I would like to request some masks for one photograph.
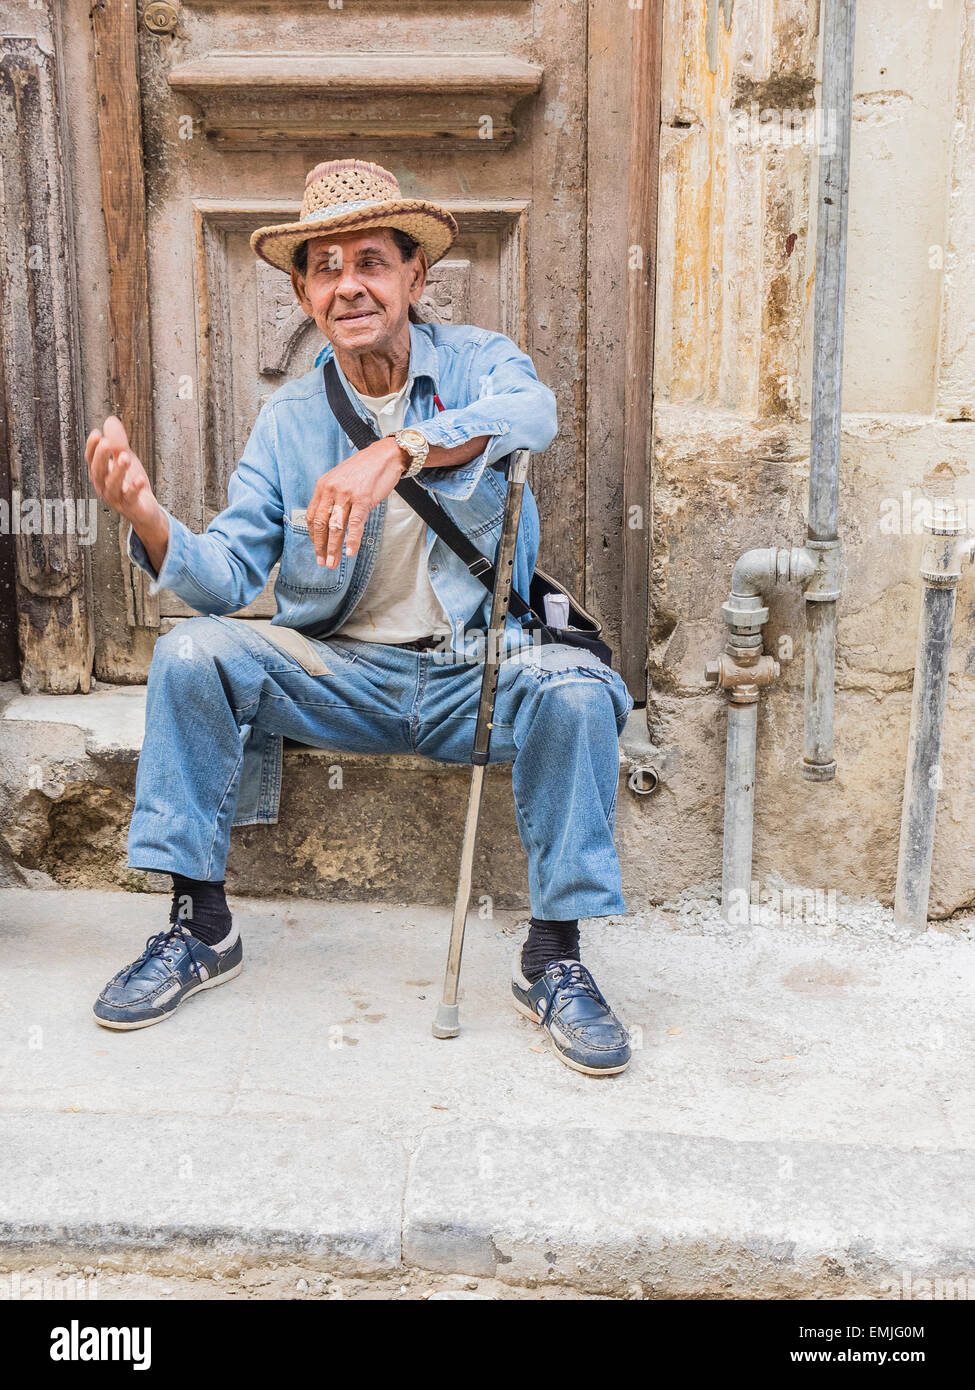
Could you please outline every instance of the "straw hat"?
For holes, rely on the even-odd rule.
[[[458,234],[457,224],[448,210],[426,200],[402,197],[395,175],[377,164],[355,159],[320,162],[307,176],[299,222],[258,228],[250,238],[251,248],[263,261],[290,273],[296,247],[312,238],[380,227],[400,228],[421,244],[431,265],[444,256]]]

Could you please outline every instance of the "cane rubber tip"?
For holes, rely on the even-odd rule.
[[[453,1038],[459,1034],[459,1005],[449,1005],[441,1003],[438,1008],[432,1031],[435,1038],[442,1039]]]

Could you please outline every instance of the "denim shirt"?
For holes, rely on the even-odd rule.
[[[130,559],[151,577],[150,594],[166,588],[201,615],[237,613],[261,594],[274,563],[281,562],[274,586],[276,613],[270,622],[300,630],[313,641],[334,634],[351,615],[370,578],[382,536],[386,498],[369,512],[358,553],[331,569],[319,566],[304,515],[319,477],[356,452],[327,404],[322,365],[334,353],[327,343],[310,372],[280,387],[261,408],[239,463],[228,482],[228,506],[198,535],[167,511],[170,533],[165,559],[157,573],[141,541],[130,527],[126,550]],[[431,445],[450,447],[489,435],[484,452],[463,466],[423,468],[414,480],[428,489],[478,549],[493,559],[501,533],[507,478],[496,465],[516,448],[542,452],[555,438],[557,426],[555,394],[539,381],[530,358],[503,334],[470,326],[409,323],[410,351],[405,427],[418,427]],[[452,626],[451,648],[459,660],[481,660],[490,611],[491,594],[428,525],[426,555],[430,582]],[[283,738],[246,724],[242,726],[243,762],[235,825],[276,823],[280,794]],[[538,551],[539,519],[534,496],[525,484],[513,577],[514,588],[526,598]],[[519,621],[509,614],[504,647],[514,649],[530,640]],[[374,422],[351,390],[337,360],[338,374],[360,416],[374,429]],[[446,408],[437,410],[435,393]]]

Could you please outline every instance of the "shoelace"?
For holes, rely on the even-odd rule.
[[[178,918],[167,930],[161,932],[147,940],[146,947],[141,957],[133,962],[123,978],[123,983],[127,981],[135,971],[155,956],[162,955],[169,945],[178,940],[185,944],[192,969],[198,978],[200,978],[200,968],[193,950],[192,937],[185,927],[183,918]]]
[[[556,992],[566,987],[571,987],[582,992],[608,1009],[608,1005],[595,983],[588,969],[579,962],[555,962],[554,983]],[[546,972],[554,970],[551,963]]]

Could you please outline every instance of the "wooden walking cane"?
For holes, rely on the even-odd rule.
[[[472,773],[460,864],[459,878],[451,928],[442,997],[432,1029],[435,1038],[454,1038],[459,1032],[458,988],[464,936],[471,891],[472,872],[485,768],[488,758],[500,659],[512,586],[513,569],[524,487],[528,474],[529,450],[520,450],[513,453],[509,472],[504,518],[498,552],[479,705],[473,744]]]

